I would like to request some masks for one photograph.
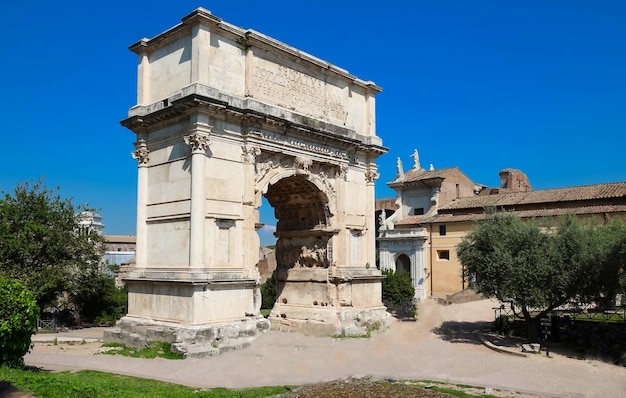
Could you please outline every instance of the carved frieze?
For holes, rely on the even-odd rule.
[[[315,162],[312,159],[304,157],[291,157],[280,154],[262,152],[256,156],[255,171],[256,171],[255,182],[255,190],[260,190],[259,183],[272,171],[276,171],[280,168],[287,169],[294,169],[295,174],[308,176],[311,180],[316,181],[320,184],[327,195],[332,199],[337,194],[332,179],[341,173],[341,167]]]
[[[339,150],[322,145],[317,144],[296,139],[292,137],[286,137],[282,135],[272,133],[263,131],[259,133],[262,138],[266,140],[278,143],[286,147],[304,150],[311,152],[334,157],[343,160],[348,160],[349,158],[348,152]]]
[[[262,152],[261,154],[256,156],[255,171],[256,171],[255,180],[255,185],[258,191],[258,184],[261,180],[265,178],[269,172],[278,168],[279,167],[289,168],[294,163],[292,158],[271,153],[266,153]]]

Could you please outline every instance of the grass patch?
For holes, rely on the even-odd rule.
[[[614,314],[608,315],[600,313],[590,315],[579,315],[572,319],[576,322],[603,323],[613,323],[620,324],[626,321],[623,315],[619,314]]]
[[[370,338],[371,336],[371,332],[367,330],[367,333],[363,334],[361,334],[347,335],[343,333],[341,334],[336,334],[331,336],[331,338],[338,339],[351,339],[356,338],[354,339],[366,338]]]
[[[261,309],[260,312],[263,317],[268,318],[271,313],[271,309]]]
[[[183,355],[171,351],[171,344],[164,342],[154,342],[142,349],[132,348],[134,347],[128,347],[123,344],[117,343],[109,343],[103,344],[103,347],[113,348],[112,349],[105,351],[104,354],[113,355],[119,355],[137,358],[146,358],[150,359],[154,358],[177,359],[184,359]]]
[[[219,388],[205,390],[152,380],[93,371],[49,373],[33,370],[14,369],[6,367],[0,367],[0,380],[8,381],[15,387],[26,393],[33,393],[40,397],[55,398],[62,398],[71,397],[75,398],[98,397],[106,398],[113,397],[133,397],[141,398],[164,397],[168,398],[187,397],[200,397],[204,398],[225,397],[240,397],[244,398],[272,396],[290,391],[288,387],[266,387],[250,389],[234,390]]]
[[[365,330],[365,333],[357,334],[346,334],[343,332],[340,334],[335,334],[330,337],[338,339],[355,338],[371,338],[373,332],[379,331],[383,328],[384,324],[379,321],[368,321],[361,325]]]
[[[483,398],[497,398],[497,396],[485,393],[485,388],[461,384],[458,385],[426,380],[421,380],[423,381],[411,382],[414,385],[424,389],[448,395],[459,398],[474,398],[478,397]]]

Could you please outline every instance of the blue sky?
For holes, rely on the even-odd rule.
[[[406,169],[412,166],[411,152],[418,148],[422,165],[438,168],[457,166],[474,182],[497,187],[499,169],[516,168],[526,172],[535,190],[626,180],[626,2],[621,0],[587,1],[566,0],[470,1],[347,1],[185,1],[74,2],[64,1],[8,1],[0,3],[0,74],[1,100],[0,191],[12,191],[18,182],[44,177],[47,187],[59,186],[61,195],[101,210],[108,234],[135,234],[136,161],[131,158],[134,134],[119,124],[136,100],[136,57],[127,47],[143,37],[150,38],[171,27],[196,8],[202,6],[229,23],[260,32],[334,64],[365,80],[372,80],[384,89],[377,97],[377,130],[389,152],[378,160],[381,176],[376,185],[377,199],[395,195],[385,184],[396,177],[396,158],[401,156]],[[271,208],[262,206],[262,222],[273,223]]]

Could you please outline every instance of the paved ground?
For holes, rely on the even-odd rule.
[[[576,359],[556,354],[549,358],[544,355],[521,357],[493,351],[481,344],[472,332],[493,320],[494,301],[483,300],[476,302],[444,306],[428,301],[420,305],[417,323],[393,321],[390,329],[367,339],[341,339],[309,337],[294,333],[270,332],[260,336],[250,347],[211,358],[179,361],[160,359],[140,359],[96,354],[100,345],[91,339],[101,338],[103,329],[97,328],[54,335],[41,334],[34,336],[35,348],[25,359],[27,364],[51,370],[68,370],[91,369],[155,379],[202,388],[222,387],[239,388],[272,385],[299,385],[352,377],[363,377],[405,379],[426,379],[560,397],[626,397],[626,368],[598,361]],[[71,345],[63,344],[63,339],[74,337],[78,343]],[[62,343],[57,345],[50,343],[53,338]],[[87,339],[87,344],[78,344],[83,339]]]

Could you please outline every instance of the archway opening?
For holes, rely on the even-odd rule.
[[[259,218],[256,228],[260,243],[259,252],[259,260],[257,264],[257,268],[260,275],[261,314],[266,317],[270,314],[271,309],[276,301],[276,285],[274,275],[276,268],[276,259],[275,255],[276,239],[275,233],[277,220],[274,216],[274,210],[268,202],[266,198],[262,196],[261,201],[261,206],[257,209]]]
[[[286,304],[287,298],[281,296],[288,278],[288,271],[293,268],[310,269],[328,268],[331,263],[331,238],[336,232],[329,228],[331,215],[329,210],[327,197],[318,187],[303,175],[295,175],[283,179],[268,187],[265,197],[267,201],[274,209],[274,216],[277,221],[275,235],[277,239],[275,249],[276,269],[272,276],[276,284],[277,301]]]
[[[411,267],[411,263],[410,259],[407,255],[403,254],[400,254],[396,259],[395,265],[396,267],[396,272],[400,272],[401,271],[406,272],[410,274]]]

